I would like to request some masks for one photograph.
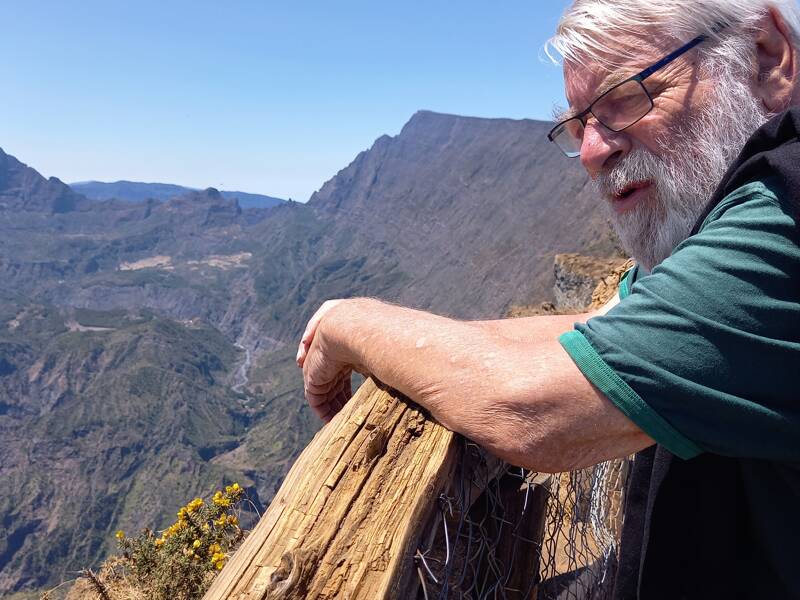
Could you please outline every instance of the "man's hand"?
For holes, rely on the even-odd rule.
[[[339,412],[352,395],[351,376],[354,367],[344,344],[337,342],[333,330],[336,326],[328,317],[331,312],[347,301],[343,300],[331,300],[324,303],[309,322],[301,339],[296,362],[303,370],[305,395],[310,406],[319,417],[327,423]]]
[[[296,362],[301,369],[310,348],[320,322],[325,315],[336,306],[345,300],[340,299],[325,301],[309,321],[301,338],[296,358]]]

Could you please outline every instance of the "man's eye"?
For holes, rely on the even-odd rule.
[[[614,101],[618,108],[623,108],[639,103],[641,99],[641,95],[624,95],[626,96],[618,97],[614,98]]]

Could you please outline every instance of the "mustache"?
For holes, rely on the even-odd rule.
[[[643,182],[651,182],[658,183],[662,178],[666,170],[664,162],[647,150],[639,149],[632,152],[607,172],[599,174],[593,179],[593,183],[598,191],[608,197],[617,197],[621,195],[632,187]]]

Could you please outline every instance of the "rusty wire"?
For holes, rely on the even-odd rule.
[[[621,525],[624,487],[628,466],[626,461],[613,461],[571,473],[542,477],[517,467],[503,467],[497,477],[489,473],[485,453],[475,444],[462,440],[456,473],[449,490],[438,498],[437,533],[429,547],[417,551],[415,558],[420,585],[419,600],[518,600],[605,600],[611,592],[617,564],[617,547]],[[470,498],[473,489],[484,490],[478,498]]]

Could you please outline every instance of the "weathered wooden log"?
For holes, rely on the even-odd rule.
[[[424,416],[421,410],[369,379],[338,415],[319,432],[294,465],[265,515],[217,578],[203,600],[333,599],[338,598],[373,600],[416,597],[417,584],[413,557],[430,521],[439,494],[446,488],[457,458],[457,436]]]

